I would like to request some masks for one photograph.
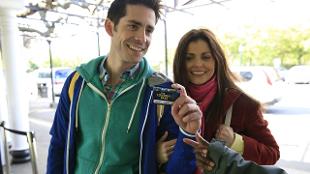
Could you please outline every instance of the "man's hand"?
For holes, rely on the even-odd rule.
[[[208,145],[209,143],[204,139],[203,139],[199,133],[196,133],[196,141],[192,140],[188,138],[184,138],[183,142],[184,141],[187,144],[193,147],[195,152],[196,162],[197,166],[201,169],[203,170],[210,171],[214,169],[215,163],[209,159],[207,154],[208,152]]]
[[[174,139],[167,141],[166,140],[168,136],[168,132],[166,131],[162,137],[157,141],[157,161],[159,164],[163,164],[167,162],[169,158],[169,156],[173,153],[174,147],[176,143],[176,139]]]
[[[187,132],[194,134],[200,129],[201,123],[202,112],[201,112],[199,107],[193,99],[188,96],[187,95],[185,88],[181,85],[177,84],[172,84],[172,88],[176,89],[180,92],[180,96],[175,100],[172,106],[172,114],[175,121],[181,128]]]

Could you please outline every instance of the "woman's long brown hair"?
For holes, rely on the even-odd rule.
[[[218,87],[216,95],[214,99],[211,103],[207,110],[208,111],[201,111],[205,113],[207,121],[210,121],[216,125],[219,125],[223,121],[224,113],[222,106],[224,98],[225,90],[231,88],[240,89],[235,85],[234,81],[236,78],[231,71],[228,66],[225,54],[219,42],[211,31],[207,29],[193,29],[186,33],[181,39],[176,50],[174,58],[173,65],[174,81],[184,86],[188,91],[189,80],[185,72],[186,68],[186,54],[189,44],[194,41],[200,40],[204,41],[209,45],[211,53],[215,61],[215,74],[217,78],[217,85]]]

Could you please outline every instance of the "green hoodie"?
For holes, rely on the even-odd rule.
[[[152,71],[144,57],[140,63],[141,72],[132,79],[123,82],[120,94],[108,103],[106,96],[102,93],[103,87],[99,77],[99,65],[105,57],[100,57],[89,62],[89,63],[81,65],[77,70],[85,81],[83,89],[79,99],[78,108],[78,116],[77,153],[75,173],[79,174],[92,173],[116,173],[127,174],[138,173],[139,157],[139,132],[138,128],[141,105],[147,78],[151,76]]]

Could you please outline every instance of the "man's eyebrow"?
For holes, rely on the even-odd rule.
[[[136,25],[142,26],[142,23],[135,20],[130,20],[127,22],[132,23]]]
[[[138,21],[134,20],[128,20],[128,22],[139,26],[142,26],[142,23]],[[150,25],[147,25],[147,27],[153,30],[154,30],[154,26]]]

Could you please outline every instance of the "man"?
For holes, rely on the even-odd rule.
[[[77,68],[76,72],[69,76],[63,88],[50,133],[52,135],[49,150],[47,169],[47,173],[57,174],[62,173],[69,174],[73,173],[80,174],[92,173],[123,174],[157,174],[156,149],[156,141],[165,131],[169,132],[169,136],[178,140],[175,146],[174,151],[164,169],[166,173],[190,174],[194,172],[195,166],[193,149],[181,140],[186,137],[190,139],[199,129],[200,125],[201,113],[194,100],[187,96],[185,90],[182,86],[175,84],[171,86],[180,90],[180,95],[171,107],[167,106],[163,107],[153,103],[153,91],[154,87],[170,88],[172,83],[160,74],[152,71],[144,56],[150,44],[152,33],[159,17],[160,4],[158,0],[116,0],[111,4],[105,24],[106,31],[111,37],[111,47],[108,56],[96,58]]]

